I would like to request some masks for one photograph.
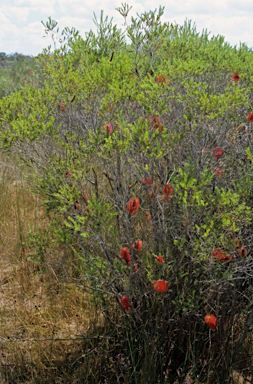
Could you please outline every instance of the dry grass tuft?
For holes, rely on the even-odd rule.
[[[46,226],[47,220],[43,210],[41,199],[26,190],[26,184],[14,175],[16,171],[4,164],[5,160],[3,154],[0,163],[0,247],[1,251],[0,266],[0,362],[0,383],[19,382],[36,382],[36,378],[41,377],[41,382],[72,382],[70,376],[71,360],[75,361],[80,356],[83,340],[43,341],[16,341],[14,340],[58,338],[63,339],[75,338],[86,335],[89,328],[93,325],[96,313],[88,295],[82,292],[69,280],[65,277],[57,274],[50,260],[45,260],[45,267],[27,258],[30,250],[23,244],[29,232]],[[74,269],[73,263],[78,263],[70,249],[65,267],[70,275]],[[58,265],[57,260],[54,265]]]

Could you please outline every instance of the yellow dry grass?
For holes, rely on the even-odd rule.
[[[57,260],[57,249],[53,254],[56,259],[53,264],[52,259],[46,260],[46,267],[42,270],[39,264],[27,258],[29,251],[23,243],[29,231],[47,226],[47,220],[39,197],[27,191],[25,183],[15,176],[15,169],[9,167],[5,164],[7,159],[2,155],[0,160],[0,315],[0,382],[4,383],[13,380],[23,377],[22,382],[33,382],[32,377],[40,374],[57,376],[57,371],[60,364],[64,364],[70,355],[80,356],[82,340],[44,341],[15,341],[13,340],[58,338],[62,339],[77,338],[86,334],[96,315],[88,295],[84,293],[73,284],[72,280],[57,274],[54,269],[54,265],[62,264],[62,256],[59,249],[59,260]],[[71,249],[63,251],[67,253],[64,266],[71,276],[74,264],[79,263]]]

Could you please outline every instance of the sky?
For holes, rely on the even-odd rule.
[[[51,37],[45,35],[45,29],[40,21],[46,22],[49,16],[58,22],[59,33],[66,27],[77,29],[83,37],[91,29],[96,30],[93,21],[93,11],[99,19],[101,10],[110,18],[113,17],[113,24],[117,24],[119,28],[123,28],[124,18],[114,9],[121,6],[122,0],[91,0],[0,0],[0,51],[9,54],[16,52],[26,55],[36,56],[52,43]],[[166,7],[161,21],[183,25],[185,20],[192,20],[192,24],[195,23],[197,31],[201,33],[204,28],[210,33],[209,37],[220,35],[225,37],[225,41],[231,45],[239,47],[240,41],[247,44],[248,48],[253,48],[253,0],[247,0],[165,0],[129,0],[128,4],[132,7],[126,22],[130,23],[131,16],[136,17],[136,13],[157,9],[160,5]]]

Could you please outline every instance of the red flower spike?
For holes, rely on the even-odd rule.
[[[224,174],[224,173],[220,168],[216,167],[215,167],[213,171],[215,173],[215,177],[219,178],[223,176]]]
[[[151,121],[150,123],[152,128],[155,129],[159,129],[159,131],[163,131],[163,127],[162,122],[160,117],[153,115],[155,116],[151,116]]]
[[[163,83],[161,84],[166,83],[167,85],[168,81],[165,76],[161,75],[159,75],[157,81],[159,83]]]
[[[168,289],[168,283],[167,285],[166,281],[162,280],[159,280],[154,283],[154,288],[157,292],[162,293],[166,292]]]
[[[215,249],[212,254],[215,261],[216,260],[218,259],[219,262],[228,261],[232,259],[232,256],[228,255],[224,255],[222,251],[219,249]]]
[[[251,123],[253,123],[253,113],[249,113],[247,117],[247,120]]]
[[[113,131],[112,127],[110,123],[103,125],[103,130],[105,134],[106,134],[108,130],[110,135],[111,133],[112,135]]]
[[[239,75],[238,75],[236,71],[232,77],[232,79],[234,82],[238,82],[240,79]]]
[[[215,316],[211,314],[207,314],[204,319],[205,319],[205,321],[209,328],[214,329],[217,327],[217,320]]]
[[[219,249],[215,249],[212,254],[214,259],[216,260],[221,258],[222,256],[223,258],[223,254]]]
[[[146,181],[144,177],[142,181],[145,186],[147,180],[147,184],[149,188],[153,182],[151,178],[147,178]]]
[[[163,191],[165,195],[170,195],[171,194],[173,190],[168,183],[167,186],[166,184],[163,188]]]
[[[133,243],[132,246],[135,252],[136,248],[137,250],[138,255],[140,251],[141,251],[143,243],[141,240],[136,241],[138,240],[136,240],[134,245]]]
[[[159,256],[160,257],[156,256],[155,257],[157,262],[160,263],[164,262],[164,261],[163,257]]]
[[[129,215],[133,215],[137,213],[139,208],[140,201],[139,198],[131,198],[127,206],[126,210],[128,211]]]
[[[223,150],[222,152],[221,148],[216,148],[212,150],[212,154],[215,156],[216,160],[222,156],[223,154]]]
[[[64,104],[62,103],[60,104],[61,110],[61,112],[64,112],[65,111]]]
[[[125,295],[124,294],[120,300],[119,298],[119,301],[122,306],[122,307],[126,309],[126,311],[128,311],[132,308],[130,306],[128,297]]]
[[[131,256],[128,248],[127,247],[123,247],[125,248],[122,248],[120,252],[120,257],[121,255],[122,260],[126,261],[127,265],[130,265],[131,261]]]

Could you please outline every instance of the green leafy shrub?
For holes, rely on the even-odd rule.
[[[236,365],[237,357],[250,329],[253,317],[251,280],[252,268],[252,192],[251,125],[246,118],[251,109],[252,85],[252,53],[243,45],[237,50],[227,45],[220,36],[209,40],[206,30],[200,36],[188,22],[183,27],[161,22],[162,8],[157,12],[142,13],[128,26],[125,34],[101,16],[100,23],[95,18],[98,34],[88,33],[84,39],[75,31],[66,30],[61,47],[52,53],[49,48],[39,57],[45,82],[41,88],[29,86],[1,101],[1,147],[19,155],[24,162],[32,167],[31,188],[43,197],[48,213],[56,217],[54,236],[62,244],[73,246],[73,237],[78,239],[73,250],[82,262],[81,276],[76,280],[96,297],[108,318],[114,302],[122,313],[119,335],[119,345],[125,348],[130,360],[128,382],[163,383],[183,382],[188,375],[203,382],[218,383],[229,379],[230,369]],[[217,318],[218,326],[210,332],[204,320],[206,313],[212,313]],[[163,281],[167,290],[159,294],[154,288],[154,281]],[[50,20],[45,26],[51,33],[57,25]],[[236,70],[240,76],[240,83],[233,82],[232,77]],[[127,7],[119,10],[126,17]],[[125,35],[131,40],[127,45]]]

